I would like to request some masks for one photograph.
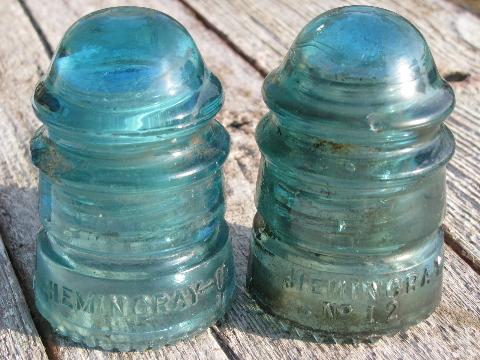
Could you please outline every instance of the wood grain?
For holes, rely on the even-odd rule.
[[[450,0],[452,1],[463,6],[467,9],[477,13],[480,14],[480,2],[477,0]]]
[[[404,16],[415,24],[422,31],[430,46],[437,64],[442,75],[452,82],[457,98],[457,107],[447,123],[454,133],[457,143],[456,154],[448,166],[448,210],[445,222],[451,241],[459,251],[472,265],[476,270],[480,271],[480,193],[480,178],[478,174],[478,162],[480,158],[480,42],[480,18],[469,12],[466,8],[444,0],[429,0],[420,2],[415,0],[378,0],[366,1],[344,0],[302,1],[300,6],[293,5],[292,1],[284,0],[276,1],[272,7],[272,1],[242,0],[225,1],[219,0],[182,0],[210,25],[228,42],[241,52],[261,73],[266,74],[278,65],[301,28],[310,20],[324,11],[336,7],[357,4],[374,5],[392,10]]]
[[[3,244],[0,236],[0,341],[0,358],[7,359],[47,359],[44,347],[38,334],[32,319],[21,289]]]
[[[437,312],[425,322],[405,333],[381,341],[375,345],[344,346],[317,344],[296,339],[292,334],[286,332],[268,316],[257,310],[245,294],[244,283],[249,233],[254,212],[253,193],[259,155],[253,139],[253,129],[265,109],[260,97],[261,75],[222,41],[217,35],[177,2],[139,1],[121,1],[122,5],[133,4],[155,8],[167,12],[184,24],[196,40],[208,66],[221,78],[226,92],[226,103],[219,118],[232,134],[232,150],[225,168],[228,213],[226,218],[230,221],[236,258],[238,294],[232,310],[223,324],[213,327],[200,337],[158,351],[122,354],[88,350],[74,345],[64,339],[52,335],[47,328],[41,328],[53,356],[57,358],[200,358],[225,357],[237,359],[329,359],[349,356],[355,359],[391,358],[417,359],[422,358],[452,358],[473,359],[480,355],[477,335],[480,331],[480,287],[477,276],[456,254],[447,249],[447,259],[444,298]],[[0,225],[5,235],[5,242],[12,254],[12,261],[19,274],[27,299],[32,300],[31,283],[33,264],[34,234],[39,225],[36,213],[36,173],[30,165],[27,142],[38,122],[34,118],[25,99],[29,97],[33,89],[33,85],[47,65],[46,53],[40,41],[33,35],[31,26],[23,23],[26,15],[15,12],[13,17],[17,19],[26,35],[17,34],[19,30],[9,30],[13,39],[0,42],[1,62],[14,44],[23,46],[13,54],[12,64],[24,64],[19,74],[13,72],[0,84],[0,102],[9,111],[0,113],[0,133],[5,146],[0,148],[0,204],[4,210],[0,214]],[[120,4],[120,1],[85,1],[74,6],[61,1],[41,2],[37,0],[26,0],[25,4],[50,47],[55,47],[66,28],[79,17],[98,8]],[[12,87],[15,83],[15,95],[10,95]],[[13,2],[12,8],[18,9]]]
[[[14,212],[21,211],[21,202],[12,212],[6,209],[6,204],[3,200],[5,190],[9,188],[9,184],[3,180],[8,168],[11,175],[11,181],[19,192],[28,184],[29,180],[24,179],[31,174],[23,170],[29,164],[24,160],[16,161],[15,153],[24,154],[24,149],[21,145],[22,139],[16,136],[17,123],[21,122],[29,111],[28,107],[19,104],[30,96],[29,84],[38,78],[40,69],[46,62],[40,63],[34,59],[44,57],[43,48],[36,52],[34,45],[29,53],[17,54],[17,48],[27,49],[32,35],[35,41],[36,36],[31,30],[30,24],[17,3],[10,1],[1,1],[0,6],[0,31],[2,38],[0,45],[0,130],[1,134],[0,159],[0,218],[4,218],[12,216]],[[0,260],[1,264],[0,277],[0,357],[4,358],[43,359],[47,358],[44,347],[35,327],[23,294],[3,244],[3,240],[7,240],[8,235],[2,231],[7,237],[0,239]],[[23,265],[31,268],[33,248],[24,248],[24,243],[20,242],[9,249],[15,260],[21,257],[21,261],[13,261],[18,269]],[[11,25],[10,19],[18,19],[18,28],[14,29]],[[24,280],[21,276],[20,283]]]

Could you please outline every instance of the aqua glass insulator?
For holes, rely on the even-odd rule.
[[[354,6],[331,10],[315,18],[300,32],[280,66],[268,75],[263,86],[264,99],[270,110],[257,126],[256,139],[262,154],[256,194],[257,213],[255,217],[247,282],[249,292],[263,308],[297,327],[340,341],[360,341],[399,331],[426,318],[436,308],[441,296],[443,257],[443,234],[440,227],[445,213],[445,168],[454,151],[454,138],[443,122],[454,108],[454,95],[450,86],[440,77],[424,38],[412,24],[395,13],[374,7]]]
[[[142,349],[170,343],[206,328],[224,314],[231,302],[234,285],[232,252],[227,225],[224,219],[224,199],[222,166],[229,152],[229,135],[214,118],[222,106],[223,94],[220,82],[206,67],[192,38],[182,25],[164,13],[144,8],[120,7],[101,10],[79,20],[67,31],[56,52],[47,74],[36,87],[33,104],[36,115],[44,124],[37,132],[31,142],[32,161],[39,169],[40,217],[43,228],[38,235],[36,268],[34,285],[36,305],[41,313],[57,331],[89,346],[121,350]]]

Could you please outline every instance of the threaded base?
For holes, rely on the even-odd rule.
[[[273,315],[293,332],[307,334],[317,341],[343,343],[369,342],[383,335],[391,335],[403,330],[427,318],[435,309],[441,298],[441,293],[443,270],[443,233],[439,230],[428,239],[421,248],[412,253],[399,254],[388,261],[379,256],[376,262],[359,260],[353,267],[351,259],[346,259],[349,263],[342,263],[342,258],[319,258],[314,267],[311,261],[302,262],[298,255],[287,257],[281,256],[273,250],[268,240],[260,239],[254,234],[252,242],[247,281],[247,288],[251,296],[264,311]]]
[[[230,306],[234,290],[234,279],[233,262],[230,241],[221,241],[224,245],[206,261],[187,269],[179,267],[175,273],[154,273],[149,276],[136,277],[135,274],[121,279],[110,279],[106,273],[85,274],[70,266],[66,260],[57,256],[52,250],[46,233],[42,230],[37,239],[37,266],[34,284],[36,306],[41,314],[57,332],[89,347],[99,347],[105,350],[127,351],[154,348],[173,343],[200,332],[207,328],[224,315]]]

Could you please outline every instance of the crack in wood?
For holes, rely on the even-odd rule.
[[[43,31],[33,15],[30,9],[23,0],[17,0],[19,4],[28,18],[31,24],[38,36],[48,56],[48,57],[52,57],[54,52]]]
[[[239,360],[241,359],[230,346],[229,343],[228,339],[226,339],[225,335],[216,327],[220,325],[216,325],[211,327],[210,328],[211,333],[227,357],[232,360]]]
[[[480,275],[480,267],[477,262],[474,261],[459,244],[455,241],[445,225],[443,225],[444,235],[444,241],[452,250],[454,252],[466,263],[478,274]]]
[[[205,27],[213,32],[224,41],[228,47],[229,47],[245,61],[253,67],[260,75],[264,77],[267,75],[268,71],[262,68],[258,62],[254,57],[250,56],[234,43],[227,34],[222,31],[217,27],[185,0],[179,0],[179,2],[187,8]]]
[[[453,71],[455,72],[446,73],[448,74],[444,75],[444,79],[449,82],[461,82],[467,80],[470,76],[470,74],[468,73],[463,72],[459,71]]]

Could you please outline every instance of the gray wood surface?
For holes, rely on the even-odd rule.
[[[39,359],[48,359],[45,350],[32,319],[23,294],[5,249],[0,236],[0,338],[0,358],[30,359],[34,358]]]
[[[5,359],[9,358],[28,359],[34,358],[43,359],[47,358],[43,345],[33,321],[28,307],[0,235],[0,358]],[[2,36],[0,43],[0,124],[4,124],[7,119],[15,119],[22,116],[21,112],[14,107],[18,101],[14,100],[17,83],[20,89],[26,78],[37,78],[35,67],[31,68],[31,72],[18,74],[17,69],[20,64],[16,62],[17,58],[10,56],[14,48],[16,35],[9,31],[10,25],[4,17],[0,15],[0,32]],[[11,127],[5,137],[1,134],[0,159],[0,174],[4,173],[5,167],[15,167],[10,158],[10,152],[12,148],[19,150],[18,141],[12,133]],[[14,18],[22,15],[22,9],[11,7],[10,3],[0,2],[0,14],[9,14]],[[28,21],[20,22],[17,34],[26,39],[30,25]],[[0,217],[8,216],[3,202],[0,202]],[[16,172],[18,186],[24,186],[21,180],[22,172]],[[0,180],[0,200],[5,188],[4,182]],[[9,79],[15,80],[11,83],[6,83]],[[17,248],[10,250],[17,251],[23,251]],[[16,43],[21,46],[21,42]]]
[[[480,287],[477,274],[448,247],[446,252],[445,286],[443,299],[439,308],[428,320],[406,332],[371,345],[346,346],[317,344],[299,340],[295,331],[286,332],[280,324],[258,310],[245,294],[244,285],[249,233],[254,212],[253,193],[259,155],[253,137],[254,127],[265,110],[260,94],[263,70],[259,65],[266,53],[261,51],[248,53],[242,47],[257,36],[249,31],[234,35],[235,44],[229,46],[217,33],[221,26],[235,25],[236,17],[245,17],[245,12],[239,9],[219,17],[217,9],[205,8],[202,17],[208,17],[208,22],[198,18],[178,1],[97,1],[91,0],[76,2],[25,0],[20,3],[10,0],[3,0],[4,5],[0,14],[0,29],[3,37],[0,43],[0,73],[2,77],[0,88],[0,134],[2,141],[0,152],[0,228],[29,306],[33,309],[33,303],[31,283],[34,263],[34,237],[39,226],[37,212],[36,172],[30,164],[28,149],[28,141],[38,124],[30,109],[29,99],[34,85],[48,65],[48,50],[55,47],[68,26],[81,16],[91,11],[108,6],[132,4],[155,8],[170,14],[184,24],[196,40],[207,64],[221,78],[226,94],[226,103],[218,119],[228,128],[232,138],[232,150],[225,167],[227,202],[227,219],[230,223],[236,258],[238,294],[232,310],[222,324],[215,326],[196,338],[156,351],[121,354],[85,349],[51,333],[51,329],[36,316],[35,322],[52,358],[78,359],[95,358],[175,358],[296,359],[300,358],[331,359],[349,356],[355,359],[392,358],[419,359],[442,358],[475,359],[480,356],[478,337],[480,333]],[[276,2],[269,7],[274,10],[282,4]],[[204,0],[200,0],[194,4],[204,6]],[[9,26],[11,19],[15,19],[15,27]],[[242,57],[238,55],[235,49],[243,51]],[[261,6],[263,2],[257,2],[251,6]],[[276,41],[287,42],[279,37]],[[245,26],[249,26],[246,16]]]
[[[275,1],[273,7],[271,1],[265,0],[182,0],[238,50],[265,75],[278,65],[301,28],[314,17],[327,10],[335,7],[362,3],[387,8],[397,12],[413,22],[423,33],[429,44],[441,74],[452,82],[457,98],[457,106],[452,116],[448,119],[447,124],[453,131],[457,144],[455,156],[448,166],[448,208],[445,222],[448,235],[447,240],[480,272],[480,186],[480,178],[478,174],[478,164],[480,154],[480,18],[468,10],[468,6],[479,2],[458,0],[461,6],[446,0],[375,0],[358,2],[354,0],[308,0],[298,3],[287,0]]]

